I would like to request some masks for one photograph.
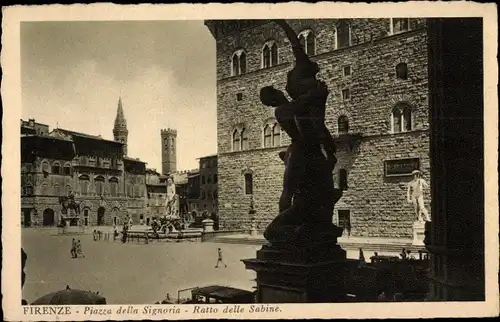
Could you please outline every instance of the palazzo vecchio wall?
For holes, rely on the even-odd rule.
[[[385,162],[404,163],[410,158],[417,159],[424,178],[429,184],[429,135],[427,90],[427,40],[424,19],[388,19],[373,19],[288,20],[297,33],[307,34],[309,55],[321,66],[320,78],[326,82],[330,90],[326,111],[326,123],[332,134],[337,138],[338,162],[333,174],[337,187],[347,183],[347,189],[335,208],[334,222],[338,222],[340,213],[350,218],[351,236],[396,237],[411,237],[414,215],[412,206],[406,202],[406,184],[412,179],[408,175],[414,169],[401,165],[402,172],[386,177]],[[214,36],[217,46],[217,83],[219,211],[222,229],[247,229],[251,225],[248,210],[253,196],[257,216],[257,226],[261,231],[278,213],[278,199],[281,192],[284,167],[277,153],[285,149],[290,140],[285,133],[268,131],[275,123],[273,110],[262,105],[258,95],[260,88],[270,84],[283,91],[293,58],[290,45],[281,29],[271,21],[261,20],[205,21]],[[252,179],[251,195],[245,178],[249,174]],[[430,192],[426,191],[426,207],[430,209]],[[267,44],[271,57],[266,62],[264,56],[268,55]],[[274,49],[278,58],[272,58]]]

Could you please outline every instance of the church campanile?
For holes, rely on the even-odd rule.
[[[113,132],[114,140],[120,142],[124,143],[123,150],[124,155],[126,156],[127,154],[127,143],[128,133],[126,121],[123,110],[121,97],[120,96],[118,103],[117,113],[114,124]]]

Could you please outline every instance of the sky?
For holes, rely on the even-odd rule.
[[[22,119],[34,118],[37,122],[48,124],[52,130],[57,127],[113,139],[112,131],[119,98],[121,96],[128,129],[128,156],[140,159],[148,163],[147,167],[161,170],[161,151],[160,128],[177,128],[177,170],[198,168],[197,158],[217,153],[216,136],[216,92],[215,41],[203,21],[130,21],[96,22],[87,22],[21,22],[21,53]]]

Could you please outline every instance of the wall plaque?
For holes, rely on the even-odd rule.
[[[420,158],[406,158],[408,159],[384,160],[384,172],[386,177],[410,176],[412,175],[412,171],[420,169]]]

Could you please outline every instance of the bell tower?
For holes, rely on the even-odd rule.
[[[128,133],[126,121],[123,110],[121,97],[120,96],[118,103],[117,113],[114,124],[113,133],[114,139],[115,141],[124,143],[123,150],[124,156],[128,155],[127,154],[127,143]]]
[[[177,130],[168,128],[170,129],[161,129],[161,140],[162,162],[162,174],[166,175],[173,172],[176,172],[176,146]]]

